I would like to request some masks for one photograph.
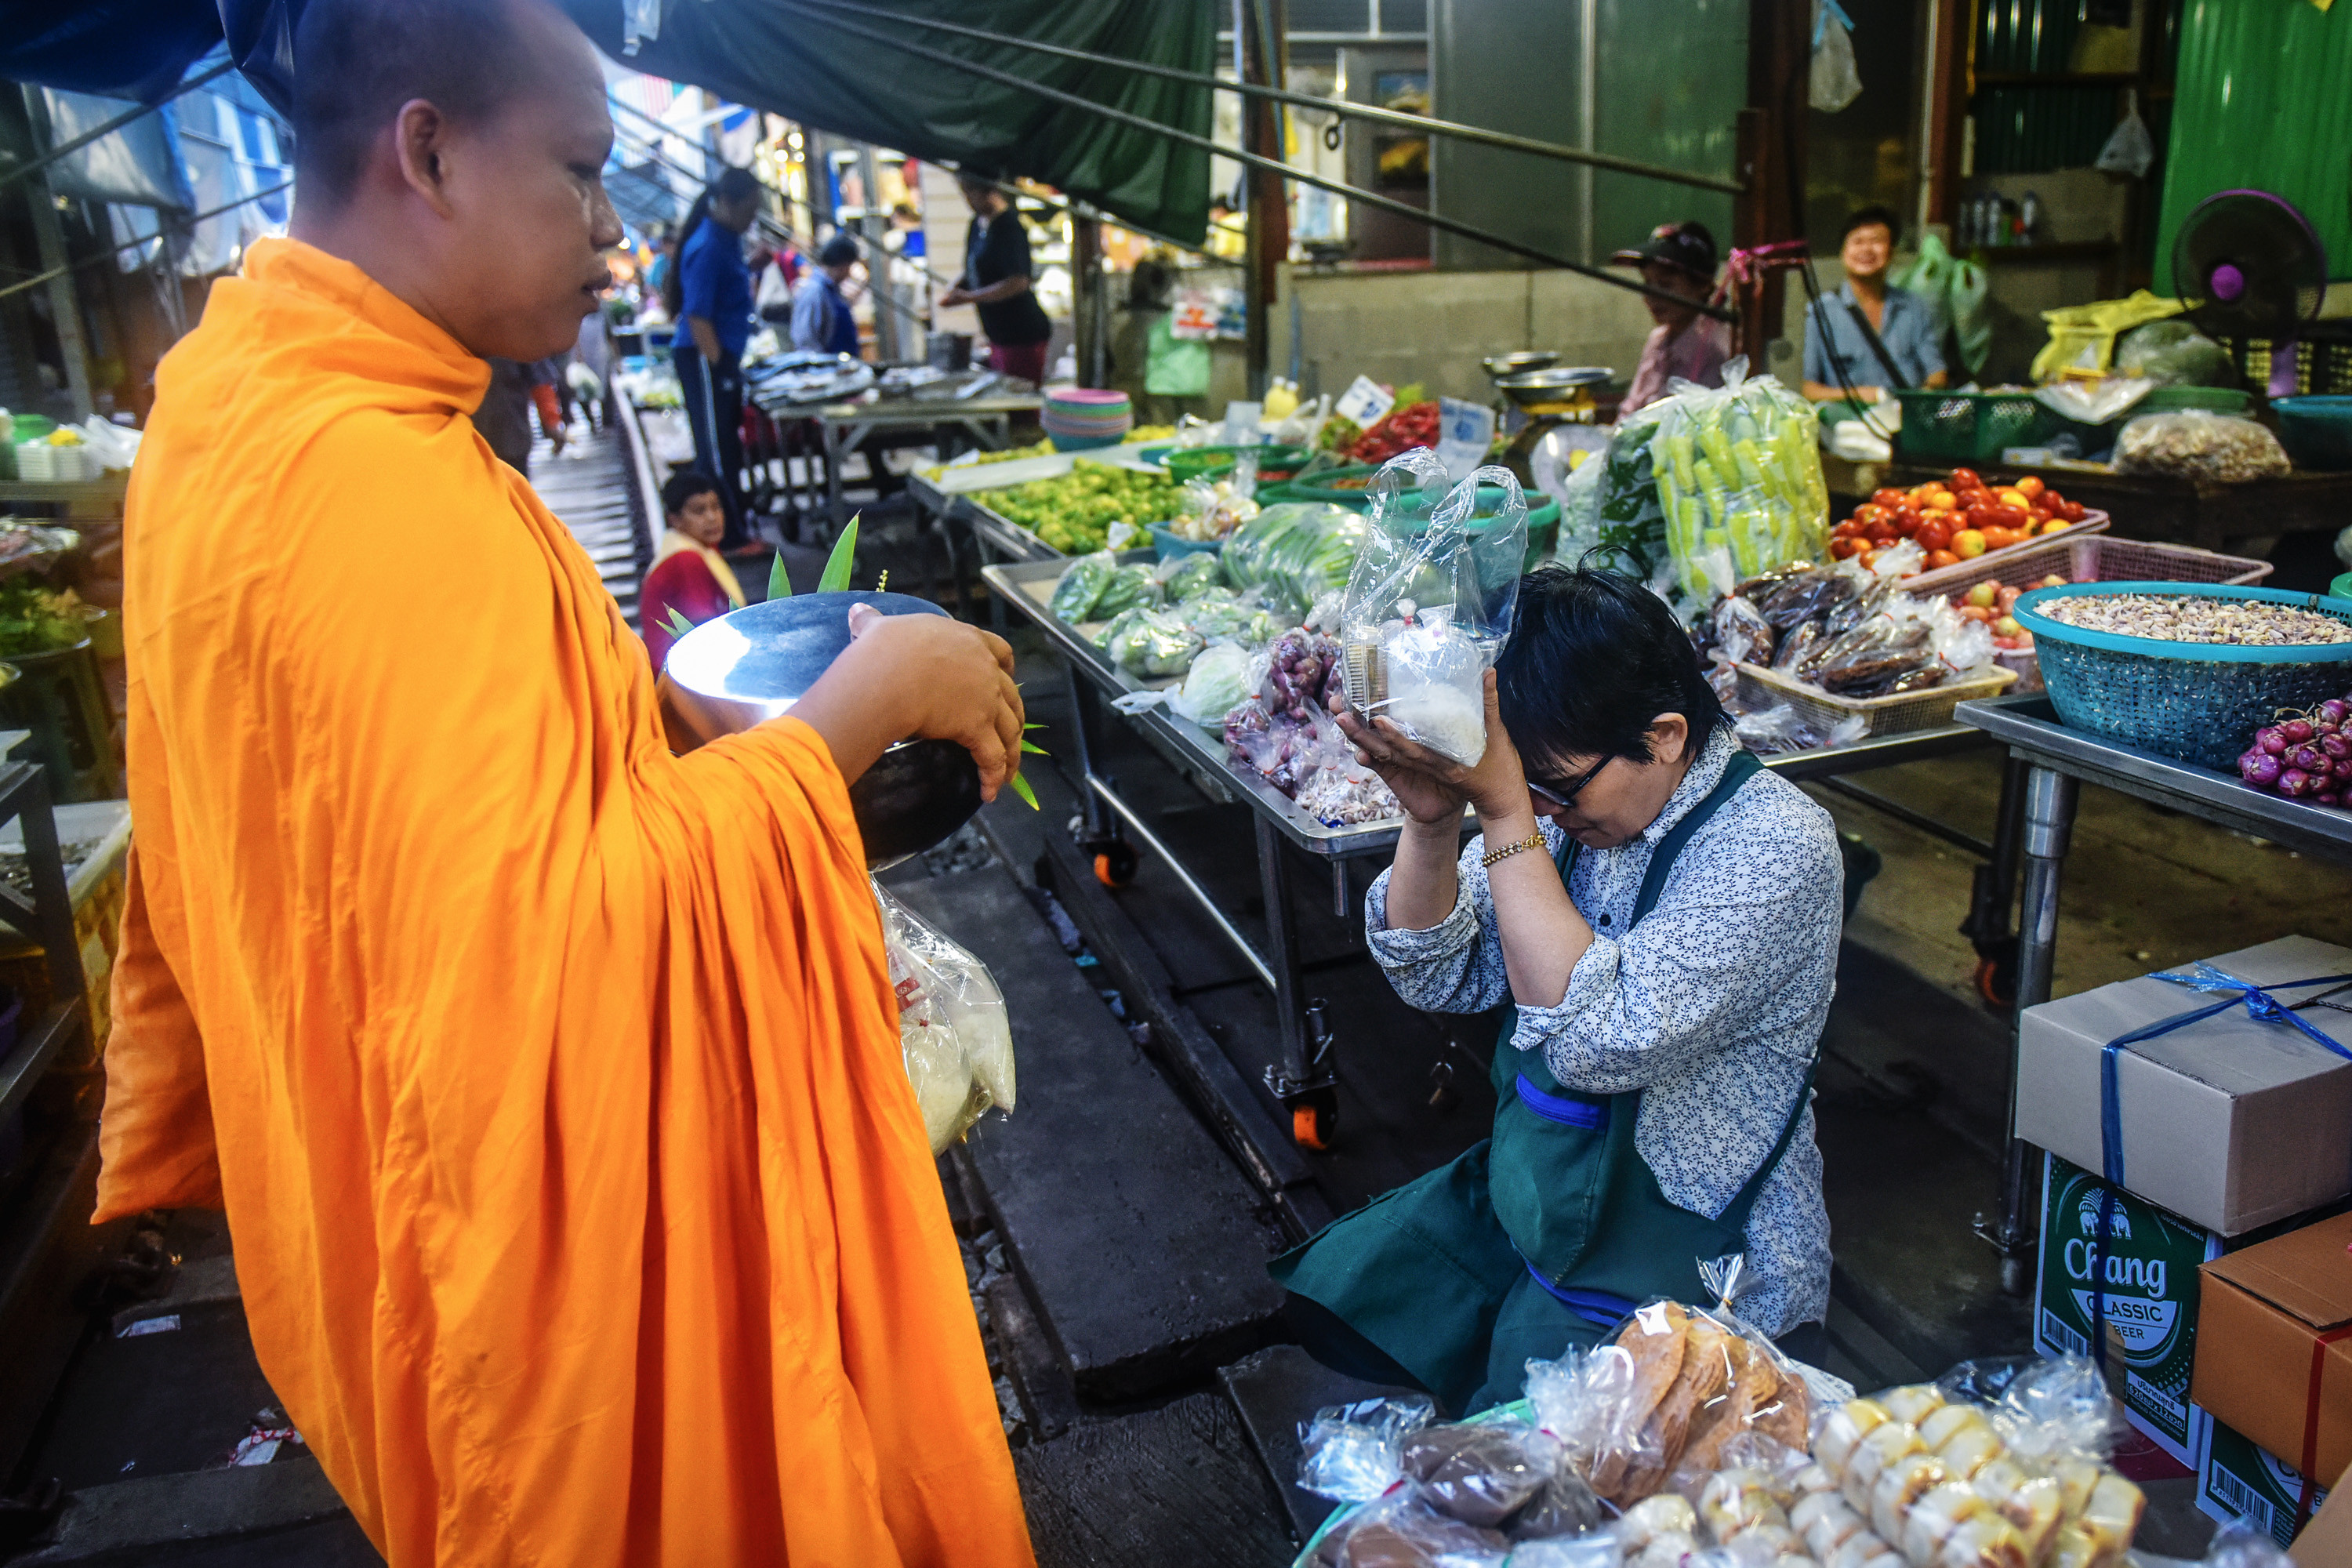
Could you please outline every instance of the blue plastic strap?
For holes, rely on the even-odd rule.
[[[1605,1328],[1613,1327],[1626,1317],[1637,1304],[1633,1300],[1601,1291],[1564,1288],[1550,1281],[1530,1262],[1527,1262],[1528,1272],[1549,1295],[1579,1317]]]
[[[1607,1127],[1610,1118],[1609,1103],[1551,1094],[1539,1088],[1522,1073],[1517,1078],[1516,1089],[1522,1103],[1535,1114],[1558,1123],[1588,1129]]]
[[[1817,15],[1811,47],[1817,49],[1821,47],[1824,37],[1828,20],[1832,15],[1850,35],[1854,29],[1854,23],[1837,0],[1822,0],[1821,10]]]
[[[2117,1188],[2126,1187],[2117,1064],[2121,1052],[2133,1044],[2159,1037],[2223,1012],[2242,1000],[2250,1018],[2291,1026],[2336,1055],[2352,1061],[2352,1050],[2335,1041],[2273,996],[2271,990],[2352,984],[2352,973],[2274,984],[2268,990],[2200,961],[2188,973],[2162,972],[2149,976],[2207,993],[2229,992],[2222,1001],[2167,1018],[2116,1037],[2103,1047],[2101,1068],[2102,1173],[2105,1181]]]

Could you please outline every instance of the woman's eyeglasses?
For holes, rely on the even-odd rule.
[[[1572,783],[1557,788],[1530,780],[1527,781],[1529,792],[1558,807],[1566,808],[1612,760],[1612,756],[1604,755],[1601,760]]]

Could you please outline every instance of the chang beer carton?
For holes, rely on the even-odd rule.
[[[2304,1481],[2298,1472],[2223,1423],[2209,1417],[2202,1422],[2202,1449],[2197,1467],[2197,1503],[2200,1510],[2220,1521],[2243,1521],[2269,1533],[2283,1548],[2290,1543],[2305,1514],[2302,1495]],[[2313,1487],[2308,1503],[2309,1512],[2315,1513],[2327,1494],[2325,1488]]]
[[[2092,1354],[2095,1263],[2104,1291],[2104,1321],[2111,1383],[2122,1372],[2117,1393],[2133,1425],[2183,1466],[2196,1464],[2198,1424],[2189,1397],[2200,1291],[2199,1265],[2221,1253],[2221,1238],[2126,1192],[2109,1188],[2094,1174],[2045,1152],[2044,1185],[2034,1323],[2034,1347],[2044,1354]],[[2102,1263],[2098,1240],[2102,1200],[2112,1190],[2114,1202]]]

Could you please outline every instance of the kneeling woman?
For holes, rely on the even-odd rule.
[[[1370,946],[1404,1000],[1427,1011],[1468,1015],[1510,1002],[1493,1055],[1498,1108],[1492,1136],[1441,1169],[1379,1198],[1274,1263],[1303,1344],[1325,1363],[1376,1382],[1418,1384],[1461,1415],[1519,1395],[1525,1361],[1593,1342],[1635,1304],[1658,1296],[1704,1301],[1699,1263],[1743,1252],[1742,1315],[1804,1356],[1827,1310],[1831,1255],[1809,1089],[1832,992],[1841,923],[1842,867],[1831,817],[1738,746],[1685,637],[1662,602],[1627,577],[1549,567],[1524,579],[1515,630],[1487,686],[1486,751],[1466,770],[1404,740],[1391,722],[1340,721],[1410,816],[1393,862],[1367,899]],[[1475,808],[1482,832],[1455,858],[1464,803]]]

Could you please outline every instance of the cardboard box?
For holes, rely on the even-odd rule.
[[[2202,1445],[2197,1468],[2197,1507],[2216,1521],[2242,1520],[2267,1532],[2284,1548],[2295,1538],[2304,1479],[2294,1469],[2227,1425],[2209,1416],[2202,1424]],[[2315,1514],[2327,1495],[2326,1488],[2315,1488],[2308,1507]]]
[[[2283,1024],[2256,1021],[2234,1005],[2221,1014],[2126,1049],[2116,1064],[2126,1188],[2196,1225],[2232,1236],[2319,1207],[2352,1192],[2352,1063]],[[2126,1032],[2221,999],[2176,984],[2142,977],[2032,1007],[2021,1018],[2016,1135],[2090,1171],[2101,1171],[2101,1058],[2105,1043]],[[2289,937],[2209,960],[2223,971],[2259,984],[2352,973],[2352,951],[2305,937]],[[2352,1047],[2352,1012],[2313,1007],[2299,1014],[2328,1037]],[[2315,988],[2287,993],[2281,1000],[2296,1004],[2324,994]]]
[[[2317,1222],[2207,1263],[2201,1268],[2200,1326],[2192,1395],[2197,1403],[2277,1458],[2301,1468],[2307,1436],[2316,1444],[2313,1475],[2337,1476],[2352,1464],[2352,1213]]]
[[[2127,1193],[2116,1193],[2104,1258],[2105,1332],[2111,1369],[2121,1367],[2120,1399],[2133,1426],[2183,1466],[2197,1463],[2197,1426],[2189,1394],[2200,1331],[2199,1267],[2220,1253],[2221,1238]],[[2046,1152],[2034,1321],[2034,1348],[2049,1355],[2090,1353],[2094,1301],[2092,1265],[2103,1194],[2111,1190],[2091,1173]]]

